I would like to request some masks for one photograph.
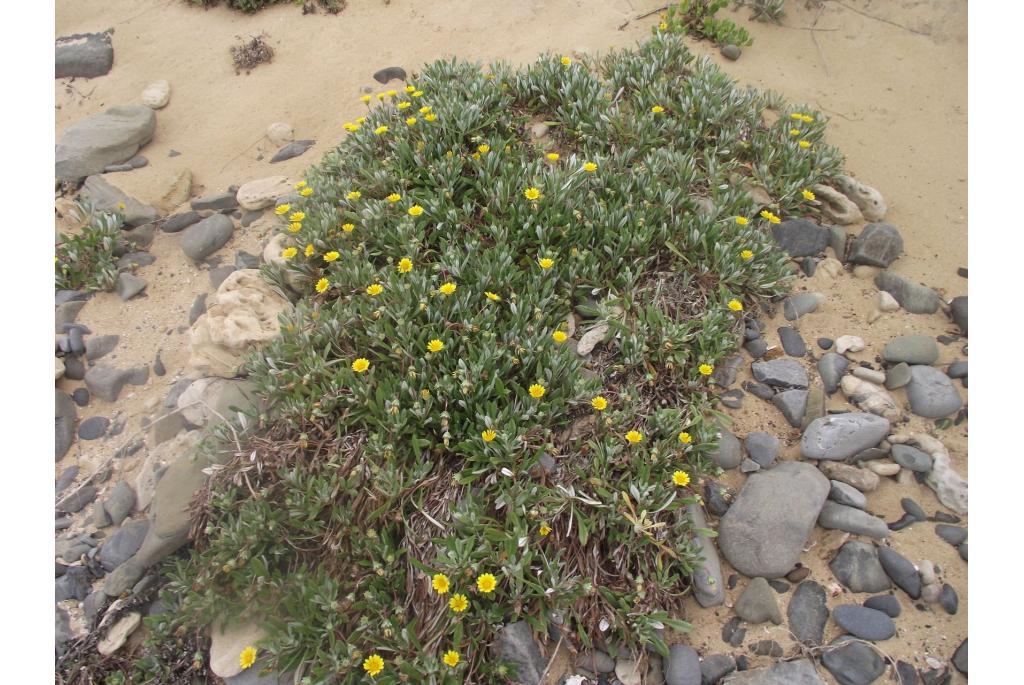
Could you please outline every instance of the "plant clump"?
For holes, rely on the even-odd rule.
[[[117,259],[114,253],[123,223],[123,215],[96,211],[85,201],[77,201],[70,214],[79,222],[79,230],[59,236],[55,252],[55,287],[59,290],[73,290],[108,291],[113,289],[116,284],[118,274]]]
[[[226,0],[227,7],[247,13],[255,13],[271,5],[281,4],[289,1],[293,4],[302,7],[304,14],[315,11],[315,7],[319,6],[329,13],[336,14],[345,9],[347,5],[347,0],[309,0]],[[207,8],[220,5],[221,0],[185,0],[191,4]]]
[[[667,32],[693,36],[700,39],[708,40],[719,46],[731,44],[738,46],[749,46],[754,42],[746,30],[731,20],[716,18],[717,12],[728,5],[728,0],[682,0],[677,5],[669,5],[659,24],[653,28],[653,32]]]
[[[272,61],[274,53],[273,49],[267,42],[267,34],[263,34],[247,38],[237,37],[240,44],[230,47],[230,51],[235,66],[236,74],[243,72],[248,73],[258,65]]]

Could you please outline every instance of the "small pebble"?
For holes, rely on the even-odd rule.
[[[822,337],[817,339],[817,344],[819,348],[826,351],[831,349],[834,345],[834,341],[829,338]]]
[[[785,575],[786,579],[792,583],[797,584],[806,579],[810,574],[810,568],[799,566]]]
[[[78,437],[83,440],[95,440],[105,435],[110,424],[110,420],[107,417],[97,416],[85,420],[79,425],[78,432]]]

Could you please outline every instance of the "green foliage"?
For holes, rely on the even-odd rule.
[[[116,283],[118,272],[114,250],[122,227],[123,219],[122,215],[96,212],[86,203],[79,201],[74,208],[75,217],[82,225],[77,232],[60,235],[56,248],[55,273],[55,289],[77,290],[81,288],[104,291],[112,290]]]
[[[778,24],[784,15],[785,0],[736,0],[735,4],[738,7],[748,6],[752,9],[751,19],[763,22],[770,22]]]
[[[523,619],[542,636],[553,624],[583,645],[595,640],[665,653],[664,629],[686,630],[678,612],[700,558],[688,512],[715,441],[714,394],[699,366],[715,363],[736,347],[744,316],[727,308],[733,298],[756,310],[757,301],[784,293],[789,269],[744,185],[760,184],[774,200],[770,211],[786,217],[811,212],[799,192],[840,170],[840,154],[824,143],[821,118],[800,125],[806,149],[791,135],[788,109],[771,125],[763,115],[770,96],[738,88],[708,60],[695,60],[676,36],[661,33],[640,47],[588,65],[546,56],[522,71],[497,63],[486,73],[466,62],[436,61],[414,80],[413,90],[371,101],[365,119],[345,126],[351,133],[306,176],[303,200],[282,211],[282,229],[295,249],[284,264],[264,267],[271,281],[302,293],[292,313],[282,319],[282,335],[253,356],[248,371],[266,405],[236,428],[204,495],[191,561],[170,566],[168,592],[181,599],[175,620],[196,628],[225,615],[254,614],[270,628],[262,650],[281,671],[302,666],[310,683],[364,683],[363,661],[372,653],[385,659],[376,684],[500,682],[510,670],[486,655],[497,625]],[[575,354],[575,340],[599,326],[608,326],[602,342],[586,360]],[[456,614],[447,604],[454,593],[467,595],[470,609]],[[484,594],[475,582],[485,572],[497,576],[497,589]],[[452,588],[441,596],[430,587],[434,574],[446,574]],[[448,649],[462,656],[456,669],[440,662]],[[547,121],[550,133],[535,140],[530,125]],[[690,475],[690,488],[673,484],[676,470]],[[573,339],[560,344],[552,334],[574,327]],[[604,412],[590,406],[596,394],[609,402]],[[637,445],[623,439],[633,429],[644,435]]]
[[[309,0],[227,0],[227,5],[232,8],[247,13],[255,13],[270,5],[279,4],[286,2],[301,6],[305,9],[312,4]],[[342,11],[347,5],[347,0],[316,0],[316,4],[332,14]],[[219,5],[222,0],[186,0],[191,4],[210,7]]]
[[[741,46],[751,45],[753,41],[745,29],[735,24],[732,20],[715,18],[716,13],[728,5],[728,0],[681,0],[678,5],[670,5],[660,24],[652,30],[656,34],[660,31],[693,36],[711,41],[720,46],[730,44]]]

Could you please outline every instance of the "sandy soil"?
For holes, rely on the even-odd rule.
[[[657,0],[606,2],[558,0],[416,2],[411,0],[353,2],[340,16],[306,15],[288,4],[248,17],[224,9],[197,10],[178,0],[57,0],[56,35],[114,29],[115,65],[109,76],[55,84],[57,136],[72,122],[112,105],[136,103],[148,82],[166,78],[172,85],[171,103],[158,113],[156,138],[142,151],[151,165],[107,179],[145,202],[157,199],[168,175],[186,167],[194,174],[193,196],[278,173],[297,179],[341,138],[341,122],[360,116],[359,95],[381,89],[370,75],[379,68],[399,64],[411,72],[424,62],[455,55],[472,60],[530,62],[541,52],[602,52],[644,40],[657,16],[621,24],[664,3]],[[772,89],[831,116],[828,139],[846,154],[848,171],[883,192],[890,207],[887,219],[903,232],[907,254],[893,266],[897,272],[930,285],[948,298],[967,293],[967,283],[955,270],[967,264],[967,4],[959,0],[812,2],[791,1],[782,27],[749,22],[745,11],[725,13],[749,29],[755,41],[737,62],[727,62],[709,45],[688,41],[696,53],[709,56],[743,84]],[[169,372],[140,388],[128,386],[116,404],[94,399],[79,415],[123,418],[127,427],[117,438],[75,444],[55,472],[77,463],[87,476],[121,445],[139,439],[140,423],[181,374],[188,357],[187,311],[197,294],[212,291],[206,272],[182,257],[176,236],[159,233],[151,250],[158,260],[138,273],[150,283],[146,295],[124,304],[113,294],[97,294],[77,317],[97,334],[120,333],[122,342],[106,361],[125,367],[152,362],[158,349]],[[915,609],[903,594],[897,636],[879,646],[886,653],[923,667],[926,655],[945,662],[967,632],[967,565],[933,533],[933,524],[918,524],[892,535],[889,544],[914,562],[931,558],[960,596],[960,612],[952,618],[937,608]],[[869,346],[854,358],[873,363],[888,339],[909,332],[937,335],[953,331],[945,315],[914,316],[900,311],[866,323],[876,291],[871,281],[844,273],[833,283],[797,284],[829,295],[826,305],[797,324],[809,347],[818,336],[861,335]],[[732,413],[737,436],[761,429],[786,437],[784,457],[797,458],[796,434],[774,408],[748,395],[741,410]],[[721,642],[720,629],[733,613],[726,606],[706,611],[690,601],[686,615],[696,629],[683,639],[703,654],[740,651]],[[869,510],[891,521],[900,516],[899,498],[910,495],[929,512],[941,508],[930,489],[886,480],[869,498]],[[237,76],[227,50],[239,37],[266,32],[276,52],[273,62]],[[314,138],[318,144],[300,158],[270,166],[273,149],[263,132],[275,120],[292,123],[297,138]],[[803,560],[820,584],[833,581],[826,565],[845,536],[818,529]],[[230,264],[237,248],[257,253],[267,234],[268,222],[240,230],[218,256]],[[967,476],[967,423],[935,434],[948,446],[956,469]],[[795,652],[784,626],[749,628],[746,643],[771,637]],[[116,464],[110,485],[134,473],[145,454]],[[940,364],[967,357],[965,340],[943,347]],[[935,431],[932,423],[916,417],[906,428]],[[769,343],[783,321],[780,314],[767,325]],[[722,480],[739,488],[743,477],[734,471]],[[745,586],[743,581],[727,595],[730,606]],[[81,383],[62,380],[56,386],[69,392]],[[828,407],[844,406],[842,395],[835,395]],[[865,599],[846,596],[833,603]]]

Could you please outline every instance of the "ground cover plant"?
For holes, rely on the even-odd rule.
[[[276,208],[288,240],[281,265],[263,267],[282,292],[298,292],[295,312],[282,321],[282,336],[253,357],[248,370],[265,404],[245,420],[221,426],[205,447],[218,463],[194,504],[194,546],[186,556],[168,563],[163,634],[184,635],[223,619],[249,619],[268,627],[269,637],[238,656],[252,668],[300,669],[309,683],[501,683],[513,670],[488,651],[501,625],[525,619],[539,636],[554,631],[580,645],[615,643],[642,655],[644,647],[666,652],[665,631],[688,629],[679,612],[700,557],[688,511],[715,444],[713,368],[736,345],[746,315],[785,291],[789,268],[768,230],[783,217],[813,213],[809,187],[840,172],[840,154],[822,142],[825,121],[770,94],[739,89],[709,61],[696,59],[666,30],[637,48],[590,62],[549,54],[522,71],[498,63],[485,70],[462,61],[435,61],[407,86],[364,98],[366,115],[344,125],[347,136],[298,186],[298,200]],[[773,199],[768,206],[751,199],[753,185]],[[597,344],[586,359],[575,348]]]
[[[669,5],[655,31],[672,32],[708,40],[720,46],[731,44],[739,46],[751,45],[753,42],[745,28],[736,25],[732,20],[716,18],[717,12],[728,5],[728,0],[682,0],[677,4]]]
[[[247,13],[254,13],[263,9],[267,6],[289,2],[295,5],[302,6],[304,13],[317,6],[332,14],[340,13],[347,5],[347,0],[300,0],[226,0],[226,6]],[[207,7],[212,7],[220,4],[222,0],[185,0],[191,4]]]
[[[75,290],[82,289],[98,291],[112,290],[116,283],[118,273],[117,258],[114,253],[123,223],[123,217],[118,214],[95,211],[87,203],[79,202],[71,208],[72,217],[81,224],[79,230],[59,236],[55,251],[55,286],[57,290]]]

